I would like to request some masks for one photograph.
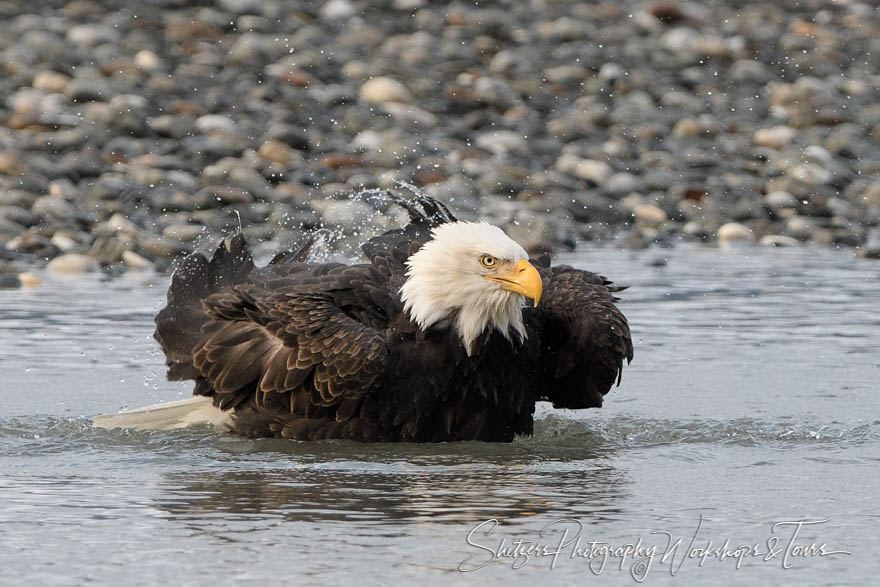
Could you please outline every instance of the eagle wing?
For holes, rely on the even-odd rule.
[[[394,312],[398,303],[389,293],[387,274],[374,265],[307,264],[291,256],[259,269],[253,268],[245,240],[239,236],[221,245],[210,262],[192,255],[176,273],[169,291],[169,304],[158,316],[156,336],[169,358],[169,377],[196,380],[196,394],[213,396],[215,405],[224,409],[236,408],[236,416],[251,433],[262,435],[269,431],[295,437],[315,437],[318,428],[357,420],[363,397],[380,383],[388,359],[387,328],[389,312]],[[176,323],[191,325],[201,321],[196,340],[176,338]],[[183,282],[207,284],[190,292],[179,286]],[[189,298],[196,294],[203,298],[198,309]],[[242,264],[246,262],[249,272],[243,275]],[[262,429],[287,426],[290,430]]]
[[[528,312],[526,318],[529,325],[541,339],[539,399],[552,402],[555,408],[580,408],[601,407],[604,396],[615,383],[620,383],[624,361],[632,361],[633,347],[628,323],[624,315],[617,307],[615,293],[625,288],[616,287],[604,277],[565,265],[541,269],[544,289],[540,307]]]

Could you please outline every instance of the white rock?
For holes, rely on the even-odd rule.
[[[704,224],[698,221],[691,220],[685,223],[682,228],[682,233],[691,237],[703,237],[712,232]]]
[[[505,49],[496,53],[490,62],[488,67],[490,72],[505,74],[513,70],[521,64],[521,60],[514,51]]]
[[[367,81],[361,86],[359,94],[362,101],[367,103],[378,104],[386,102],[400,102],[407,103],[412,102],[413,98],[408,89],[398,81],[388,77],[376,77]]]
[[[612,62],[608,62],[603,64],[598,73],[598,78],[606,81],[618,79],[624,77],[625,73],[626,73],[623,67],[616,63]]]
[[[756,130],[753,136],[755,143],[761,146],[774,149],[780,149],[791,142],[796,135],[796,131],[792,128],[785,126],[778,126],[770,128]]]
[[[63,93],[71,78],[64,74],[53,71],[41,71],[34,76],[32,83],[33,89],[43,90],[56,93]]]
[[[602,184],[609,179],[613,172],[612,168],[607,163],[597,160],[585,159],[578,162],[574,168],[574,173],[577,177],[595,182],[597,184]]]
[[[634,175],[628,172],[619,172],[613,174],[603,185],[606,191],[613,194],[620,194],[638,191],[642,186],[641,181]]]
[[[612,137],[612,138],[604,142],[601,146],[603,152],[610,157],[626,157],[629,151],[629,147],[627,143],[621,140],[617,137]]]
[[[121,254],[121,258],[124,264],[131,270],[144,270],[152,268],[152,264],[149,260],[134,252],[126,250]]]
[[[151,72],[162,69],[164,64],[159,56],[154,52],[147,50],[139,50],[134,56],[134,62],[136,66],[143,70]]]
[[[699,121],[693,118],[684,118],[677,121],[673,128],[672,132],[677,136],[686,137],[691,137],[698,136],[703,133],[703,128]]]
[[[648,32],[654,33],[658,33],[662,31],[664,27],[662,22],[646,10],[637,10],[632,16],[632,22],[638,27]]]
[[[759,243],[764,246],[777,247],[783,247],[796,246],[800,243],[797,239],[783,235],[766,235],[760,239]]]
[[[39,89],[22,87],[19,90],[5,98],[5,104],[15,112],[21,114],[26,114],[39,113],[42,109],[46,95],[46,91]]]
[[[574,169],[578,162],[582,160],[582,159],[574,155],[567,153],[562,153],[556,161],[555,166],[559,171],[572,175],[574,174]]]
[[[694,45],[700,37],[699,33],[691,27],[675,27],[662,35],[659,40],[659,44],[664,48],[671,52],[676,53],[683,51],[689,51],[693,50]]]
[[[31,212],[41,217],[48,218],[56,218],[67,219],[74,218],[77,213],[76,207],[71,203],[60,197],[46,195],[42,196],[35,200],[31,207]]]
[[[478,136],[475,141],[476,146],[483,149],[498,155],[504,155],[510,153],[528,153],[528,145],[522,134],[506,130],[500,130],[484,133]]]
[[[205,115],[198,118],[196,123],[198,128],[202,133],[219,132],[223,132],[233,134],[237,133],[238,129],[237,125],[231,118],[220,115]]]
[[[717,234],[718,241],[721,246],[727,246],[736,242],[751,242],[755,240],[753,232],[745,225],[732,222],[724,224],[718,229]]]
[[[347,62],[343,65],[341,70],[344,77],[351,80],[364,80],[370,76],[371,66],[363,61],[356,60],[352,60]]]
[[[816,229],[815,224],[807,217],[794,215],[786,220],[786,228],[791,236],[797,239],[806,240],[812,236]]]
[[[50,240],[50,243],[62,251],[66,252],[71,250],[80,244],[67,234],[60,232],[56,232]]]
[[[786,191],[774,191],[764,195],[764,204],[773,208],[792,208],[796,207],[798,203],[795,197],[790,193]]]
[[[92,258],[82,254],[71,253],[57,257],[48,263],[47,269],[53,273],[65,275],[77,275],[97,271],[99,268],[97,262]]]
[[[611,177],[613,170],[608,164],[602,161],[589,159],[583,159],[574,155],[565,153],[559,157],[556,163],[556,168],[563,172],[580,178],[589,180],[597,184],[603,184]]]
[[[367,129],[359,133],[353,138],[351,143],[352,147],[366,151],[372,151],[376,150],[382,146],[383,142],[382,136],[376,131],[371,129]]]
[[[414,105],[397,102],[386,102],[382,104],[382,109],[394,118],[398,120],[416,123],[425,127],[432,127],[436,125],[437,120],[435,115]]]
[[[144,110],[149,104],[148,100],[142,96],[134,94],[120,94],[112,98],[109,103],[112,108],[118,112],[137,111]]]
[[[120,35],[118,31],[111,27],[100,25],[83,24],[72,27],[67,32],[67,39],[74,44],[86,48],[91,48],[104,43],[114,43],[118,42]]]
[[[833,174],[829,171],[814,163],[805,163],[796,166],[789,170],[788,174],[795,179],[810,185],[818,185],[830,182],[833,178]]]
[[[322,7],[321,14],[324,19],[331,20],[343,20],[349,18],[357,13],[357,9],[352,3],[347,0],[330,0]]]
[[[666,221],[668,217],[665,211],[658,207],[650,204],[641,204],[636,206],[633,212],[637,223],[641,225],[656,226],[661,224]]]
[[[843,219],[854,218],[858,215],[851,203],[839,197],[832,197],[827,200],[826,204],[835,216]]]
[[[804,150],[804,156],[816,163],[824,167],[827,167],[833,164],[833,158],[829,151],[823,147],[818,145],[809,145]]]
[[[135,235],[141,232],[140,228],[123,215],[119,213],[114,213],[106,222],[100,223],[93,228],[93,231],[98,234],[111,235],[119,233],[129,235]]]

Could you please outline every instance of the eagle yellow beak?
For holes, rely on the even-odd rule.
[[[534,301],[534,306],[537,307],[542,294],[542,280],[540,275],[536,268],[527,261],[523,259],[517,263],[512,272],[502,275],[485,275],[486,279],[500,284],[503,289],[520,294]]]

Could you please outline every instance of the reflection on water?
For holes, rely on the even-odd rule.
[[[416,467],[406,473],[378,469],[374,471],[329,469],[239,471],[219,473],[168,475],[166,501],[156,505],[196,528],[200,520],[211,520],[214,514],[243,514],[310,522],[353,520],[393,526],[406,522],[469,524],[492,518],[521,518],[540,515],[573,515],[589,520],[601,520],[606,512],[620,512],[615,503],[623,485],[622,477],[608,464],[585,466],[564,471],[492,470],[480,466],[437,471]]]
[[[222,449],[240,459],[246,456],[249,463],[288,463],[287,467],[169,475],[171,502],[160,506],[178,515],[200,516],[223,511],[277,516],[290,521],[356,520],[395,525],[402,521],[462,524],[497,517],[517,518],[564,511],[601,520],[602,512],[616,511],[615,501],[623,490],[624,478],[604,456],[600,438],[586,431],[577,442],[566,447],[531,439],[512,444],[458,443],[435,445],[360,444],[347,442],[293,443],[282,440],[243,440]]]
[[[563,517],[581,520],[598,540],[626,543],[657,529],[688,537],[701,513],[715,535],[761,540],[771,521],[793,516],[831,520],[817,537],[854,550],[873,539],[874,531],[863,521],[875,513],[876,468],[880,462],[880,399],[878,395],[880,266],[825,249],[721,251],[685,247],[659,252],[587,251],[562,260],[596,270],[631,286],[621,297],[636,340],[636,358],[602,411],[556,411],[540,404],[535,436],[509,444],[371,445],[343,442],[308,443],[243,439],[205,429],[150,433],[92,430],[90,415],[187,396],[187,385],[165,382],[161,355],[151,337],[153,315],[163,299],[166,277],[151,275],[104,282],[97,278],[67,281],[46,276],[42,286],[34,291],[0,290],[2,379],[0,391],[0,565],[12,575],[35,584],[215,584],[219,575],[231,583],[347,583],[386,573],[427,584],[536,582],[545,577],[500,564],[463,578],[454,569],[469,552],[463,537],[477,523],[496,517],[509,537],[531,537],[550,521]],[[754,565],[726,575],[715,569],[678,578],[661,575],[653,580],[721,585],[733,583],[837,583],[867,584],[877,570],[873,557],[855,558],[842,567],[836,559],[811,559],[780,576],[777,567]],[[553,571],[560,582],[584,581],[584,567],[573,565]],[[608,573],[601,580],[631,585],[628,575]],[[665,267],[652,262],[664,254]]]

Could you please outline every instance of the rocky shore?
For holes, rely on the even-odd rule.
[[[464,219],[481,217],[501,226],[531,251],[550,250],[600,240],[630,247],[665,246],[684,239],[726,243],[738,239],[779,246],[809,242],[849,247],[866,258],[880,255],[880,8],[855,0],[565,2],[544,0],[495,2],[216,0],[148,0],[136,3],[119,0],[0,0],[0,283],[19,283],[18,273],[43,265],[56,272],[167,270],[176,257],[243,226],[246,235],[269,249],[297,243],[305,230],[324,225],[337,231],[337,244],[344,248],[368,232],[396,224],[400,215],[375,200],[349,198],[353,192],[411,182],[444,201]]]

